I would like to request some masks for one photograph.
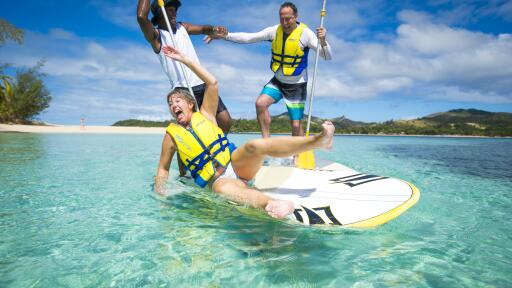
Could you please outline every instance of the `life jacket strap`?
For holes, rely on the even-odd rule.
[[[227,148],[228,148],[230,144],[229,141],[226,136],[222,136],[221,134],[217,134],[218,138],[214,141],[208,146],[208,150],[211,150],[216,144],[220,144],[220,147],[210,156],[214,159],[216,155],[222,152]]]
[[[191,177],[196,178],[198,171],[200,171],[206,164],[212,160],[212,158],[207,151],[204,151],[194,158],[195,159],[189,160],[187,159],[186,167],[191,173]]]
[[[209,145],[206,150],[202,152],[193,159],[191,160],[187,160],[186,167],[191,173],[192,178],[196,178],[198,172],[210,161],[214,161],[216,156],[227,148],[229,147],[230,143],[226,136],[222,136],[221,134],[218,134],[218,138]],[[216,144],[220,144],[220,147],[214,153],[210,154],[209,152]]]
[[[272,52],[272,55],[277,57],[290,58],[294,59],[295,58],[302,58],[305,56],[303,55],[301,56],[297,55],[293,56],[287,55],[283,53],[276,53]]]

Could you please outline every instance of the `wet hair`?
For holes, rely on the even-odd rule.
[[[151,13],[154,15],[151,19],[151,23],[155,26],[157,26],[160,19],[161,11],[157,0],[154,0],[150,7]],[[177,13],[178,9],[181,5],[181,4],[180,0],[165,0],[164,3],[164,7],[173,6],[175,9]]]
[[[169,103],[171,97],[174,95],[179,98],[186,101],[188,104],[192,104],[193,106],[193,111],[197,113],[197,109],[196,102],[193,96],[187,90],[180,88],[176,88],[170,92],[169,93],[167,96],[167,102]]]
[[[285,8],[287,7],[292,9],[294,13],[295,17],[298,13],[298,10],[296,6],[293,3],[289,2],[285,2],[280,6],[280,10],[279,11],[281,11],[281,9]]]

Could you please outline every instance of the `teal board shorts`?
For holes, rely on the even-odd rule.
[[[307,82],[294,84],[290,84],[282,83],[274,77],[264,86],[260,94],[265,94],[269,96],[274,99],[275,103],[279,102],[283,97],[285,102],[288,112],[290,120],[302,120],[304,113],[304,109],[307,93]]]

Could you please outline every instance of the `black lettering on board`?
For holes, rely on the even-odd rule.
[[[350,187],[353,187],[367,183],[388,178],[389,177],[385,177],[373,175],[357,174],[353,174],[355,175],[351,175],[332,179],[330,179],[331,183],[329,184],[334,184],[341,183],[346,185]]]
[[[296,219],[301,223],[305,223],[303,216],[306,216],[310,225],[318,224],[343,225],[336,218],[333,214],[331,210],[330,206],[320,207],[310,209],[301,205],[301,208],[294,210],[294,214]],[[319,212],[323,211],[324,216],[314,211],[319,211]]]

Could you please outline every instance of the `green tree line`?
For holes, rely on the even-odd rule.
[[[372,123],[356,122],[342,117],[331,119],[336,128],[336,133],[343,134],[368,134],[373,135],[377,134],[396,135],[452,135],[475,136],[489,136],[493,137],[512,136],[512,113],[495,113],[473,109],[459,109],[436,114],[436,116],[429,116],[412,120],[391,120],[380,123]],[[231,130],[233,133],[256,132],[260,131],[258,123],[256,119],[233,119],[233,124]],[[270,127],[272,133],[285,133],[289,134],[291,130],[289,120],[286,113],[277,116],[273,116]],[[117,126],[162,127],[166,127],[170,121],[148,121],[131,119],[117,122],[112,125]],[[321,131],[324,119],[312,117],[310,132],[317,133]]]

